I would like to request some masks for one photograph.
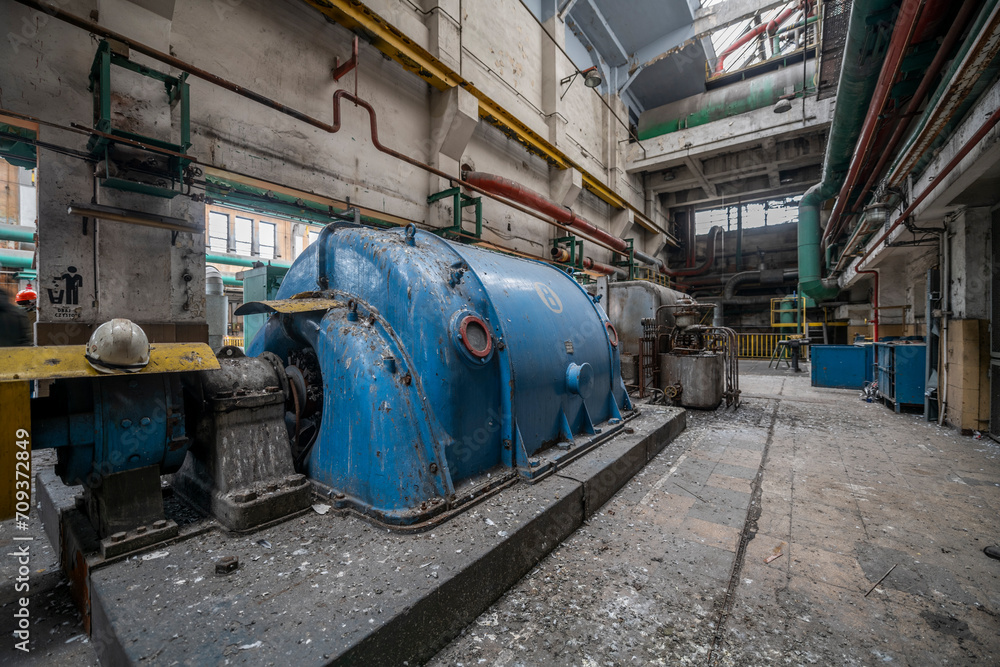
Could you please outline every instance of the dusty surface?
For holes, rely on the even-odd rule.
[[[860,400],[856,391],[811,389],[807,374],[755,372],[750,363],[744,365],[745,406],[737,413],[689,413],[688,430],[628,484],[608,504],[436,657],[432,665],[759,665],[763,664],[874,665],[997,664],[1000,659],[1000,563],[984,556],[982,548],[1000,541],[1000,447],[988,439],[976,440]],[[894,565],[893,572],[866,598],[865,594]]]
[[[771,374],[744,363],[745,406],[737,413],[689,412],[688,430],[623,488],[605,507],[537,566],[432,661],[433,665],[819,664],[824,665],[934,665],[997,664],[1000,660],[1000,563],[984,556],[982,547],[1000,542],[1000,446],[986,439],[978,441],[858,399],[855,391],[811,389],[807,375]],[[88,665],[95,662],[59,576],[48,575],[55,562],[38,526],[38,545],[35,628],[40,641],[32,663]],[[11,593],[6,582],[0,594],[0,627],[6,628]],[[11,545],[11,527],[0,523],[0,547]],[[5,630],[0,663],[13,660]],[[866,598],[865,594],[894,565],[893,572]],[[9,583],[11,570],[5,558],[0,574]]]

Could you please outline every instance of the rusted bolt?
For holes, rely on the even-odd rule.
[[[274,483],[270,483],[266,485],[266,490],[273,493],[273,492],[277,491],[278,487],[278,485]]]
[[[140,535],[144,534],[148,531],[146,526],[138,526],[135,530],[136,533]]]
[[[126,536],[126,532],[118,532],[111,535],[110,538],[113,543],[119,543],[125,540]]]
[[[438,472],[438,468],[437,464],[432,462],[429,467],[430,472],[433,474]]]
[[[217,575],[226,575],[238,569],[239,565],[238,557],[234,556],[226,556],[218,559],[215,564],[215,570]]]
[[[511,449],[511,440],[507,439],[503,439],[503,445],[504,449],[509,450]]]
[[[628,427],[624,429],[624,433],[629,434],[633,434],[635,433],[635,429],[630,427]]]
[[[153,523],[153,528],[157,530],[161,530],[167,527],[168,523],[166,520],[158,520]]]
[[[403,384],[407,386],[411,385],[412,381],[412,377],[410,373],[407,373],[402,376],[402,380]]]
[[[335,499],[340,500],[342,500],[346,498],[346,495],[343,493],[338,493],[335,495]]]

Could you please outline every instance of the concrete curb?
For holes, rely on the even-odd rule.
[[[232,658],[279,664],[414,665],[430,659],[576,529],[686,427],[686,412],[678,409],[643,406],[643,414],[630,422],[628,431],[535,485],[519,485],[484,503],[477,512],[457,517],[428,535],[393,535],[357,520],[313,514],[254,534],[251,538],[210,533],[175,544],[170,556],[143,563],[141,568],[127,561],[93,571],[90,585],[94,643],[103,664],[134,664],[166,658],[182,663],[217,664]],[[281,555],[278,547],[302,542],[304,532],[315,540],[310,561],[349,551],[355,560],[349,579],[332,580],[312,571],[280,577],[277,563],[257,562],[260,555]],[[203,570],[207,552],[213,557],[224,554],[238,555],[242,569],[228,578],[215,577],[183,586],[170,585],[179,573]],[[507,531],[497,532],[497,524],[484,522],[484,513],[514,517]],[[265,552],[257,545],[263,537],[276,547]],[[156,614],[148,611],[152,596],[156,596]],[[205,601],[206,607],[190,612],[197,601]],[[436,569],[417,564],[423,560],[436,563]],[[200,614],[212,608],[210,619]],[[253,653],[240,651],[254,644]],[[261,598],[261,589],[272,593]]]

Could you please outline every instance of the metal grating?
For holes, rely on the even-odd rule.
[[[853,0],[831,0],[823,4],[822,38],[820,70],[817,99],[821,100],[832,97],[836,94],[838,86]]]

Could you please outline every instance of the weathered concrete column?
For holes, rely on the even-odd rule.
[[[429,52],[446,66],[457,72],[461,71],[461,9],[459,0],[426,0],[423,4],[425,9],[428,13],[425,21],[429,34]]]
[[[550,167],[549,175],[550,185],[550,196],[552,200],[567,207],[572,207],[576,201],[583,188],[582,173],[578,170],[573,168],[565,169]]]
[[[183,196],[167,199],[98,187],[97,203],[183,219],[198,231],[194,233],[180,233],[172,244],[172,231],[127,223],[71,216],[66,212],[70,204],[89,204],[93,195],[93,172],[88,162],[42,150],[38,157],[39,219],[38,276],[38,319],[36,330],[38,345],[85,343],[94,327],[114,317],[126,317],[141,325],[152,342],[208,341],[205,314],[205,285],[204,204]]]
[[[433,91],[431,101],[431,128],[429,153],[433,165],[445,172],[460,177],[460,162],[479,121],[478,113],[479,105],[478,100],[470,93],[462,88],[456,87],[445,91]],[[443,200],[429,205],[428,219],[441,228],[453,225],[452,203]],[[446,189],[451,186],[446,179],[431,176],[431,193]]]
[[[541,47],[542,71],[542,110],[545,115],[548,128],[548,140],[557,147],[564,143],[567,120],[560,112],[562,102],[559,98],[564,88],[560,83],[562,79],[572,73],[572,66],[561,52],[565,47],[565,25],[555,14],[542,21],[544,28],[555,40],[543,35]]]

